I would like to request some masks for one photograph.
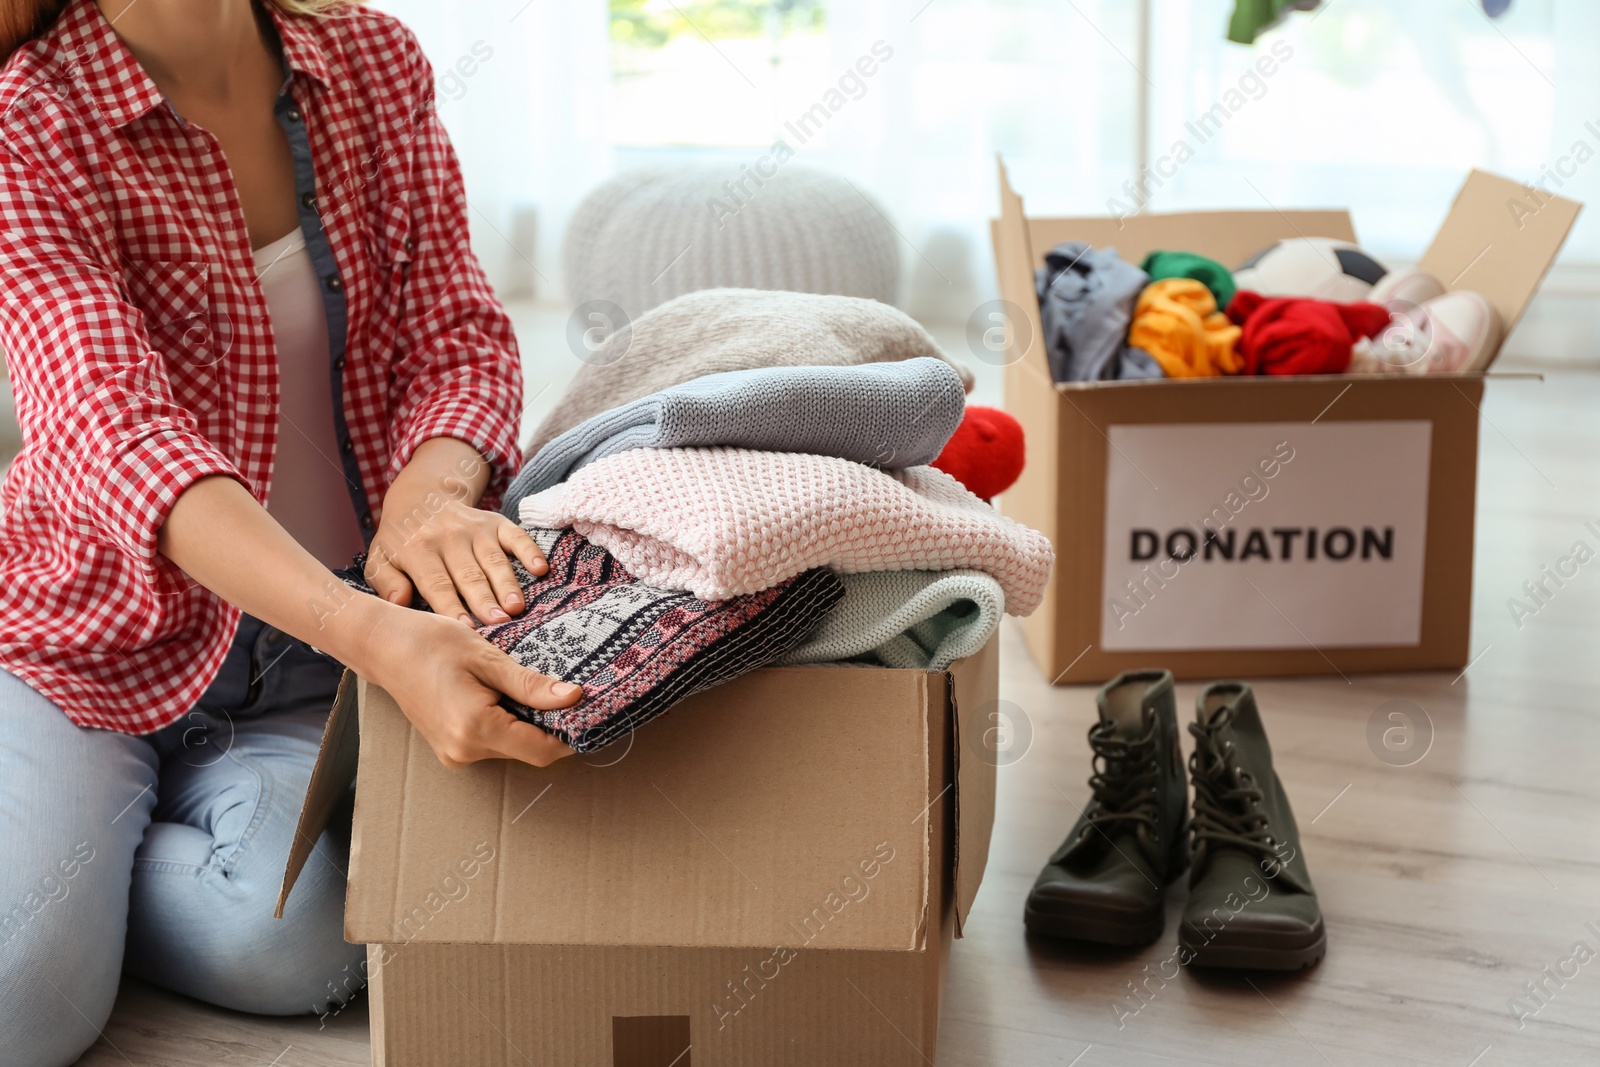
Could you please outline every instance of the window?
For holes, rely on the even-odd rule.
[[[785,116],[811,105],[812,86],[826,73],[830,57],[823,0],[734,0],[673,3],[662,0],[610,0],[613,143],[624,146],[665,146],[763,147],[770,145]]]

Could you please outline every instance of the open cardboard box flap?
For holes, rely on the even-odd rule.
[[[627,740],[587,757],[570,757],[544,769],[509,761],[487,761],[456,771],[444,769],[386,692],[347,673],[328,724],[280,894],[278,914],[332,812],[358,776],[344,935],[356,943],[417,942],[768,948],[791,943],[819,907],[838,916],[828,927],[829,948],[917,950],[938,937],[940,918],[933,910],[946,832],[950,834],[958,932],[982,878],[993,816],[995,765],[981,747],[995,689],[998,653],[993,643],[944,673],[849,667],[771,668],[693,696]]]
[[[1002,296],[1022,311],[1027,327],[1008,330],[1008,360],[1050,380],[1033,273],[1047,250],[1066,240],[1083,240],[1096,247],[1114,247],[1124,260],[1137,264],[1151,251],[1166,249],[1196,251],[1232,267],[1276,241],[1304,235],[1356,241],[1349,213],[1344,210],[1251,210],[1137,213],[1121,219],[1107,216],[1028,218],[1002,161],[997,161],[1001,214],[991,225]],[[1470,172],[1418,267],[1435,275],[1448,289],[1480,292],[1497,306],[1508,334],[1521,318],[1559,252],[1583,205],[1573,200],[1528,190],[1515,181],[1476,169]],[[1058,383],[1060,389],[1153,383]]]

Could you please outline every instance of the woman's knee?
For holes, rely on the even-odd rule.
[[[336,1009],[350,1000],[366,985],[365,946],[347,943],[343,938],[344,878],[311,877],[308,884],[297,884],[282,919],[272,918],[273,901],[264,900],[261,907],[240,918],[242,939],[255,946],[232,972],[237,981],[225,981],[213,1000],[237,1009],[270,1015],[318,1014]]]
[[[61,1067],[75,1062],[94,1042],[109,1017],[116,998],[123,945],[119,936],[102,936],[81,926],[63,911],[50,912],[59,902],[49,900],[37,914],[27,914],[27,905],[11,911],[0,925],[0,1040],[4,1062],[33,1067]]]
[[[343,941],[345,877],[328,857],[334,843],[325,836],[290,894],[282,920],[273,918],[279,881],[269,881],[251,864],[248,872],[196,871],[141,865],[134,876],[126,968],[143,979],[223,1007],[265,1015],[319,1014],[350,999],[365,984],[364,947]]]
[[[51,1065],[73,1063],[96,1038],[114,1004],[121,968],[133,855],[154,804],[155,756],[141,739],[75,727],[58,708],[11,675],[0,670],[0,1059],[7,1063]]]

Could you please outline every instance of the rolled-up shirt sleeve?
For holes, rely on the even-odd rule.
[[[164,354],[153,349],[141,311],[130,303],[116,262],[117,250],[92,221],[75,217],[70,198],[61,195],[9,147],[0,143],[0,331],[24,440],[48,445],[30,450],[26,476],[30,492],[42,496],[80,538],[113,547],[136,561],[144,578],[159,589],[177,589],[185,583],[181,572],[157,552],[157,536],[176,499],[195,481],[216,474],[245,481],[234,464],[202,434],[194,414],[174,399]]]

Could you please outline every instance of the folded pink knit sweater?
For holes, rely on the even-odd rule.
[[[888,473],[853,461],[816,455],[723,448],[633,449],[582,467],[567,481],[524,499],[518,514],[525,525],[572,528],[612,553],[626,570],[647,584],[689,591],[702,600],[718,600],[760,591],[810,568],[824,566],[842,572],[973,569],[992,575],[1003,588],[1008,612],[1026,616],[1039,605],[1055,555],[1046,537],[1005,517],[940,470],[922,465]]]

